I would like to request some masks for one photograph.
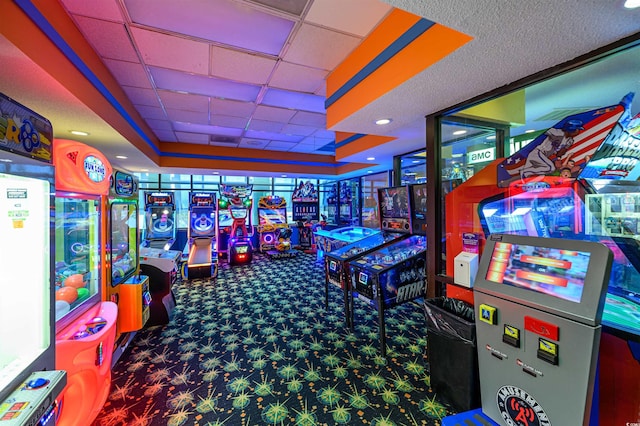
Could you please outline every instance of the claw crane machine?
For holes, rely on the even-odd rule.
[[[138,188],[138,179],[133,175],[120,170],[114,170],[110,186],[110,192],[105,212],[108,226],[107,233],[106,247],[105,300],[110,300],[118,305],[118,315],[116,331],[116,339],[112,365],[116,363],[135,336],[137,331],[143,328],[150,316],[150,310],[151,296],[149,288],[149,277],[140,273],[139,263]]]
[[[2,272],[0,283],[0,391],[0,424],[8,426],[28,424],[54,425],[58,409],[56,399],[66,384],[66,371],[55,371],[54,264],[53,254],[54,170],[51,164],[52,125],[48,120],[8,97],[0,93],[0,235],[0,268]]]
[[[85,144],[71,140],[55,139],[53,145],[53,157],[56,171],[55,260],[56,368],[67,371],[68,383],[62,394],[62,407],[59,424],[63,426],[80,424],[94,420],[107,398],[111,382],[111,362],[114,346],[118,309],[115,303],[103,300],[103,266],[106,260],[103,256],[106,238],[106,219],[102,213],[109,191],[112,168],[105,156],[97,150]]]

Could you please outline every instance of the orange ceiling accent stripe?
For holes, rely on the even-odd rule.
[[[386,48],[395,41],[420,19],[421,17],[399,9],[394,9],[352,53],[328,76],[326,93],[328,98],[332,95],[350,79],[360,71],[365,65],[369,63]]]
[[[386,143],[395,140],[395,137],[371,135],[365,135],[350,143],[336,148],[336,160],[339,161],[349,156],[359,153],[363,151]]]
[[[440,60],[471,40],[472,37],[436,23],[406,47],[391,58],[365,79],[327,108],[327,128],[331,128],[344,119],[395,88]],[[331,78],[332,74],[327,82],[327,88]]]

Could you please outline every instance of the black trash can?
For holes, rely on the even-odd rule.
[[[427,323],[428,355],[431,388],[438,394],[451,403],[458,411],[466,411],[481,407],[478,362],[476,343],[476,335],[473,306],[461,300],[442,297],[425,300],[424,311]]]

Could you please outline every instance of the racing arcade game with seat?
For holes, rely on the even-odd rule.
[[[253,257],[253,247],[251,241],[253,234],[253,229],[251,216],[252,200],[251,198],[253,185],[244,185],[220,184],[219,217],[222,222],[222,213],[226,210],[226,214],[231,223],[231,227],[225,227],[227,249],[225,251],[229,265],[247,264],[251,262]]]
[[[189,223],[187,249],[189,254],[185,270],[187,279],[216,277],[217,271],[217,250],[218,230],[216,194],[211,192],[193,192],[189,194],[190,203],[189,206]]]
[[[149,276],[149,288],[151,296],[151,301],[149,305],[150,315],[147,326],[159,325],[168,323],[176,303],[172,288],[178,276],[179,264],[181,257],[181,252],[176,250],[169,250],[175,239],[176,232],[174,192],[158,192],[146,191],[144,195],[145,203],[145,226],[142,243],[140,247],[140,268],[143,275]]]

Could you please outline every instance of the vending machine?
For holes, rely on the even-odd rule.
[[[217,273],[218,252],[217,248],[218,244],[218,230],[216,194],[212,192],[193,192],[189,194],[189,217],[188,240],[187,245],[185,249],[188,253],[185,271],[187,279],[216,277]]]
[[[103,295],[106,231],[106,217],[102,214],[109,191],[112,169],[106,157],[97,150],[85,144],[70,140],[55,139],[53,143],[56,186],[55,215],[55,264],[56,368],[67,371],[68,383],[61,396],[62,406],[59,425],[74,425],[95,419],[107,399],[111,383],[111,363],[114,346],[118,309],[115,303],[103,300]]]
[[[112,301],[118,305],[118,314],[115,346],[112,364],[116,363],[135,336],[137,331],[143,328],[150,316],[149,307],[151,300],[148,276],[140,274],[139,264],[138,187],[138,179],[133,175],[120,170],[114,170],[111,181],[109,195],[106,207],[107,226],[106,257],[105,300]]]
[[[59,409],[57,398],[67,382],[67,372],[56,369],[55,357],[54,274],[54,218],[55,204],[54,169],[51,165],[52,126],[48,120],[12,99],[0,93],[0,235],[0,268],[2,272],[0,283],[0,392],[0,423],[4,425],[34,424],[51,426],[55,424]]]

